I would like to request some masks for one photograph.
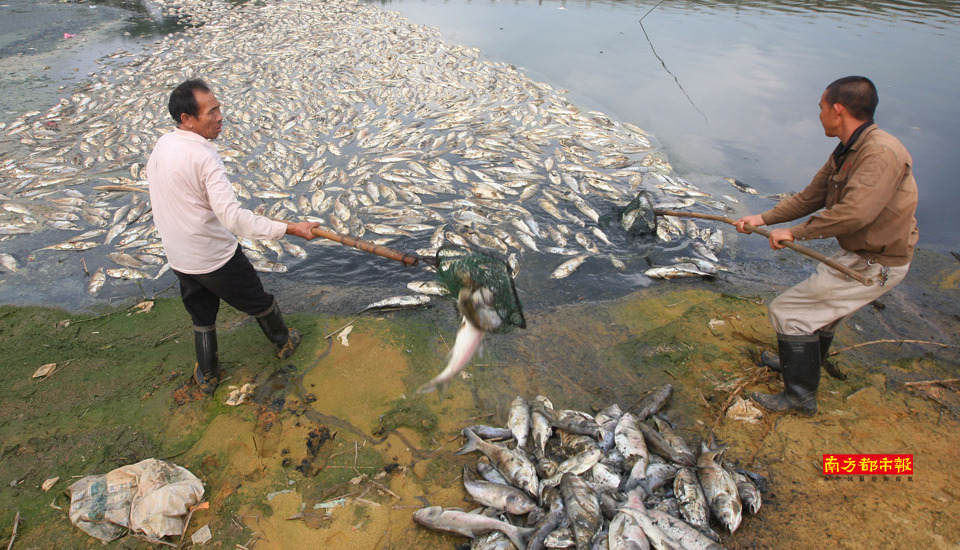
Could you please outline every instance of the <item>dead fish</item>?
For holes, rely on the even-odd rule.
[[[463,471],[463,480],[465,489],[476,503],[517,515],[522,515],[531,512],[536,506],[536,502],[524,492],[510,485],[499,484],[477,479],[465,465]]]
[[[490,441],[490,440],[501,441],[513,439],[513,432],[508,428],[485,425],[471,425],[468,429],[483,439]]]
[[[550,276],[551,279],[564,279],[575,271],[584,263],[588,256],[586,255],[579,255],[564,262],[553,271]]]
[[[658,432],[643,422],[636,424],[643,435],[648,448],[663,457],[675,463],[685,466],[694,466],[696,462],[691,452],[684,452],[675,448]]]
[[[438,506],[432,506],[415,511],[412,518],[419,524],[431,529],[457,534],[471,538],[488,533],[495,530],[500,531],[507,535],[516,547],[523,550],[527,547],[523,541],[536,529],[516,527],[505,522],[479,514],[450,510],[445,510]]]
[[[369,304],[357,313],[361,313],[373,309],[396,308],[417,307],[429,303],[431,298],[425,295],[418,295],[414,296],[397,296],[388,298]]]
[[[703,442],[700,456],[697,462],[698,476],[709,507],[714,517],[732,533],[739,527],[742,517],[742,505],[739,498],[736,484],[732,477],[716,462],[716,458],[722,453],[725,447],[718,450],[712,450]]]
[[[749,478],[732,464],[725,460],[721,464],[726,471],[731,475],[736,484],[738,495],[745,509],[752,515],[756,515],[761,507],[762,501],[760,492],[755,484]]]
[[[662,511],[655,509],[648,509],[647,514],[653,523],[665,534],[680,545],[684,550],[724,550],[721,546],[687,523]]]
[[[759,192],[745,183],[737,179],[728,177],[723,177],[726,181],[742,192],[755,195],[759,195]]]
[[[713,277],[715,274],[698,269],[696,265],[691,263],[682,263],[669,266],[664,266],[647,269],[643,272],[647,277],[659,279],[664,279],[668,280],[676,278],[693,277]]]
[[[526,401],[523,397],[517,396],[511,404],[508,416],[508,420],[507,424],[517,444],[518,449],[526,446],[527,441],[531,428],[530,408]]]
[[[622,490],[628,491],[639,485],[644,478],[649,461],[649,455],[644,438],[638,427],[635,417],[630,413],[626,413],[620,419],[615,429],[615,443],[617,448],[624,457],[626,462],[632,468],[629,474],[623,481]]]
[[[0,253],[0,267],[2,267],[6,270],[12,272],[18,272],[18,266],[17,262],[15,258],[9,254],[5,253]]]
[[[547,417],[546,409],[552,410],[552,403],[545,396],[537,395],[531,405],[531,434],[534,444],[534,451],[540,457],[544,456],[546,444],[552,432],[552,427]]]
[[[84,251],[96,247],[99,243],[88,241],[69,241],[46,247],[40,250],[52,249],[50,250],[73,251]]]
[[[664,384],[664,385],[656,387],[644,393],[644,394],[632,408],[633,413],[638,422],[642,422],[661,409],[672,394],[672,384]]]
[[[479,352],[485,333],[464,317],[461,321],[461,325],[456,337],[455,343],[448,356],[447,366],[436,376],[417,390],[417,394],[428,393],[438,389],[441,395],[445,392],[450,383],[457,374],[464,369],[475,354]]]
[[[148,278],[147,274],[136,269],[130,268],[123,268],[121,269],[107,269],[106,274],[111,277],[125,280],[136,279],[141,279]]]
[[[463,433],[469,441],[458,451],[454,454],[458,456],[464,454],[475,451],[479,451],[486,455],[501,474],[513,485],[523,490],[530,496],[539,496],[539,482],[535,468],[528,458],[521,452],[484,441],[468,429],[464,429]]]
[[[691,468],[681,468],[674,479],[674,492],[678,500],[681,515],[690,524],[705,533],[712,533],[709,522],[710,513],[708,504],[695,470]]]
[[[260,259],[252,262],[254,269],[259,272],[286,273],[288,269],[285,265],[277,262],[264,259]]]
[[[617,424],[620,418],[623,414],[619,406],[615,402],[600,411],[594,418],[602,430],[602,436],[598,441],[599,447],[606,452],[615,446],[614,433]]]
[[[87,289],[88,293],[93,294],[97,294],[104,284],[106,280],[106,275],[103,267],[99,267],[91,276],[91,280],[88,284]]]
[[[413,281],[406,284],[408,289],[419,294],[440,296],[448,294],[446,287],[434,281]]]
[[[565,473],[559,483],[567,517],[571,525],[578,550],[587,549],[594,535],[600,528],[603,519],[600,510],[599,502],[595,492],[589,485],[578,476],[571,473]]]

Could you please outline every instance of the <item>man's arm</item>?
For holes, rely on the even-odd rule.
[[[787,228],[779,228],[771,231],[769,241],[771,248],[775,250],[785,248],[779,241],[794,241],[793,233]],[[741,233],[751,233],[745,227],[745,225],[750,225],[755,227],[759,227],[765,225],[762,215],[758,214],[754,215],[749,215],[741,217],[735,224],[737,231]]]
[[[886,206],[897,191],[899,183],[907,166],[898,162],[894,153],[887,148],[878,148],[860,155],[852,169],[852,174],[844,187],[838,201],[829,208],[792,229],[793,235],[799,240],[827,238],[855,232],[874,220]]]
[[[317,236],[310,232],[312,228],[320,226],[319,222],[285,222],[287,225],[285,234],[298,236],[308,241],[313,239]]]

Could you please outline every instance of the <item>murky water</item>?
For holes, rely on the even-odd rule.
[[[663,144],[675,169],[685,176],[701,175],[722,188],[719,176],[733,176],[771,194],[801,189],[826,159],[836,141],[824,137],[817,117],[819,97],[826,84],[841,76],[860,73],[873,79],[879,90],[878,124],[902,140],[914,158],[916,176],[921,190],[918,216],[922,247],[945,251],[956,247],[960,228],[951,206],[960,159],[953,153],[960,138],[960,104],[956,101],[960,72],[955,53],[960,50],[960,4],[949,1],[700,0],[640,1],[552,1],[386,0],[377,3],[418,23],[439,28],[448,40],[478,47],[488,56],[525,68],[531,76],[570,90],[581,103],[653,132]]]
[[[183,28],[174,18],[164,17],[154,8],[137,0],[102,0],[81,3],[23,0],[3,0],[0,4],[0,83],[0,117],[6,121],[18,114],[34,109],[42,109],[56,102],[90,74],[97,72],[111,63],[100,58],[120,50],[136,52],[163,34]]]

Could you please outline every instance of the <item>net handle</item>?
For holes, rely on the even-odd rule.
[[[313,235],[337,242],[344,245],[348,246],[389,259],[401,262],[410,266],[416,266],[422,261],[432,263],[429,258],[425,258],[417,255],[406,253],[349,236],[343,235],[324,229],[315,227],[310,229]]]

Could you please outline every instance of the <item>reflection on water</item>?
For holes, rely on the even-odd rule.
[[[478,47],[486,56],[522,67],[533,77],[568,90],[577,103],[642,127],[658,138],[678,172],[716,195],[730,191],[721,177],[735,177],[770,195],[801,189],[823,163],[837,142],[824,136],[817,117],[817,102],[824,87],[835,78],[858,73],[873,79],[881,93],[877,119],[880,126],[899,138],[912,154],[921,193],[917,217],[921,235],[920,246],[946,252],[960,240],[960,226],[949,208],[960,163],[951,146],[960,140],[960,130],[953,121],[960,119],[956,90],[960,88],[960,70],[954,58],[960,47],[960,3],[944,1],[763,1],[759,0],[607,1],[472,2],[465,0],[381,0],[374,3],[399,12],[417,23],[439,28],[448,40]],[[735,214],[751,213],[770,205],[741,204]]]
[[[690,0],[662,2],[658,3],[640,0],[540,0],[529,2],[515,0],[506,4],[535,5],[543,7],[559,6],[565,8],[577,7],[588,8],[592,6],[633,7],[645,11],[654,8],[662,10],[700,11],[773,12],[782,12],[790,14],[818,13],[886,19],[895,16],[908,15],[910,20],[930,25],[942,18],[945,24],[960,16],[960,3],[948,0],[936,1],[880,1],[786,0],[782,1],[762,0]],[[387,5],[401,3],[405,0],[374,0],[373,3]],[[496,0],[475,2],[481,4],[498,4]],[[473,0],[465,0],[469,5]]]

